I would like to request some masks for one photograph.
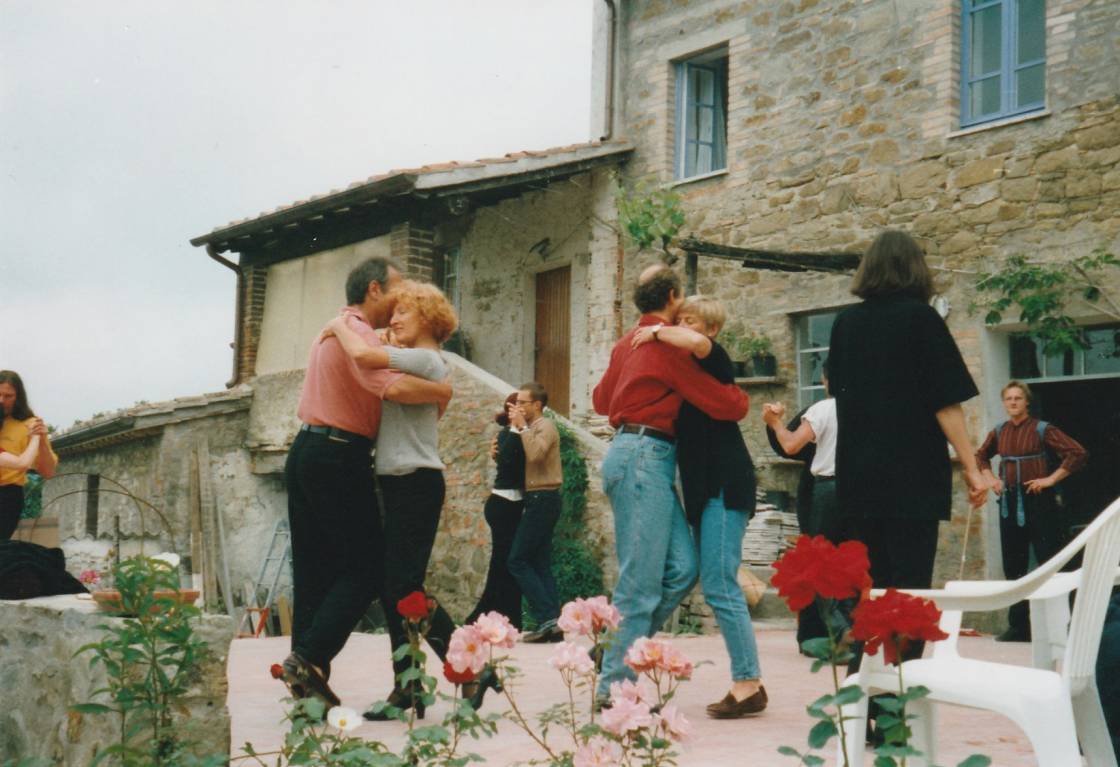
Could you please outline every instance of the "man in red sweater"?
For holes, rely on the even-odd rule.
[[[714,419],[738,421],[746,415],[749,404],[746,394],[734,384],[721,384],[703,372],[688,351],[668,344],[648,343],[632,349],[633,328],[613,348],[608,369],[592,394],[595,411],[607,415],[616,433],[602,467],[604,486],[613,508],[619,575],[612,598],[623,619],[617,638],[606,651],[596,697],[606,701],[611,683],[635,675],[622,663],[626,651],[637,638],[654,635],[698,579],[695,547],[674,483],[676,471],[675,422],[683,400],[689,402]],[[637,327],[661,327],[674,322],[683,297],[679,275],[662,264],[643,270],[634,292],[634,302],[641,314]]]

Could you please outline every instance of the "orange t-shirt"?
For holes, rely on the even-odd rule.
[[[374,370],[362,368],[347,354],[337,339],[331,337],[323,341],[316,339],[312,346],[298,409],[298,417],[306,424],[331,426],[375,439],[379,428],[381,413],[381,400],[388,389],[405,374],[398,371],[385,369]],[[347,318],[347,326],[359,334],[366,343],[372,346],[383,346],[374,330],[357,310],[347,306],[341,313]]]

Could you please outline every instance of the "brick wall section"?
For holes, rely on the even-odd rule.
[[[969,309],[977,273],[1013,254],[1059,259],[1083,254],[1101,245],[1120,253],[1120,51],[1111,40],[1120,22],[1120,5],[1086,0],[1053,0],[1047,3],[1047,114],[1009,124],[959,132],[960,9],[957,0],[864,0],[804,0],[766,4],[703,0],[687,3],[647,0],[627,4],[621,32],[619,132],[637,145],[624,180],[673,183],[671,156],[675,106],[672,62],[721,43],[729,46],[728,172],[712,178],[674,185],[685,201],[688,233],[718,243],[785,251],[862,251],[883,227],[903,228],[920,237],[952,309],[947,321],[982,392],[997,389],[1008,373],[1005,366],[984,367],[984,347],[992,334]],[[794,313],[851,303],[848,275],[789,274],[743,269],[736,263],[701,258],[697,289],[721,297],[732,319],[772,337],[780,366],[779,384],[750,387],[755,405],[743,428],[766,487],[791,489],[798,469],[772,460],[758,417],[761,401],[797,402]],[[966,577],[983,577],[994,550],[987,512],[967,516],[959,489],[952,523],[944,526],[937,578],[956,577],[966,525],[970,529]],[[977,440],[990,425],[981,396],[965,406],[971,432]],[[626,258],[624,290],[653,255],[629,252]],[[627,325],[636,314],[628,299],[624,308]]]
[[[255,375],[257,355],[260,340],[266,292],[268,267],[262,265],[242,267],[243,277],[242,295],[241,342],[238,360],[238,380],[243,382]]]
[[[433,282],[437,275],[433,245],[434,237],[432,230],[421,228],[410,222],[404,222],[393,227],[390,234],[390,248],[392,258],[404,268],[407,277],[424,282]]]

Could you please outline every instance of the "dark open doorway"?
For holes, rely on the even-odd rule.
[[[1030,384],[1034,395],[1031,411],[1033,415],[1056,425],[1083,445],[1090,453],[1086,468],[1061,483],[1063,503],[1073,525],[1086,524],[1120,494],[1120,378],[1099,378],[1084,380],[1039,382]]]

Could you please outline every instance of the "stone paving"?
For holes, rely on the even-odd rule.
[[[831,688],[827,673],[810,674],[809,660],[796,653],[793,631],[788,628],[762,625],[757,632],[765,684],[770,697],[770,708],[757,718],[719,722],[705,718],[703,706],[724,696],[728,681],[727,659],[719,636],[683,636],[672,639],[697,665],[692,681],[682,685],[676,700],[696,730],[691,742],[682,749],[679,764],[683,767],[716,767],[724,765],[794,765],[794,761],[775,752],[779,745],[803,746],[811,723],[804,706]],[[287,637],[235,640],[230,652],[229,672],[233,751],[249,740],[259,751],[277,747],[284,737],[282,698],[285,689],[268,675],[268,664],[282,660],[288,649]],[[974,752],[992,756],[994,766],[1035,764],[1026,737],[1014,724],[995,714],[941,706],[940,712],[938,764],[952,766]],[[355,634],[334,664],[332,683],[345,705],[358,709],[387,694],[391,685],[387,636]],[[561,699],[565,690],[557,674],[546,664],[552,645],[520,645],[512,652],[525,675],[515,692],[518,705],[530,716]],[[488,765],[514,765],[542,756],[538,748],[511,723],[502,722],[497,737],[468,743],[468,748],[485,757]],[[962,637],[962,655],[1029,665],[1028,644],[997,644],[989,637]],[[386,742],[392,749],[402,745],[405,726],[400,722],[364,723],[354,734]],[[490,694],[483,711],[505,712],[509,707],[504,698]],[[437,723],[445,712],[445,703],[429,709],[425,723]],[[832,750],[822,754],[832,764]],[[437,671],[433,661],[428,671]]]

